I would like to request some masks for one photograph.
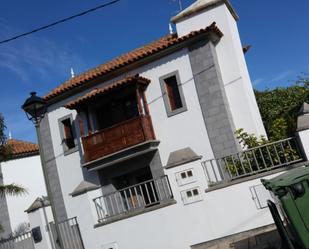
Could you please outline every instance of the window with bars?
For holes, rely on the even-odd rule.
[[[178,71],[176,71],[171,73],[164,76],[160,77],[160,83],[164,102],[166,110],[168,117],[178,114],[187,110],[187,109],[180,79]]]

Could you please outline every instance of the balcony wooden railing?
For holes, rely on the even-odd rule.
[[[89,162],[132,146],[151,140],[155,140],[155,135],[153,129],[151,118],[149,115],[142,115],[123,122],[82,138],[83,145],[85,156],[85,161]]]

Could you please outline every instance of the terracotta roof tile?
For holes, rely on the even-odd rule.
[[[65,107],[69,109],[72,109],[79,105],[88,101],[89,100],[101,95],[105,94],[105,93],[114,89],[122,86],[126,84],[138,83],[139,84],[145,85],[147,86],[150,82],[150,80],[145,78],[138,75],[134,75],[136,76],[128,76],[122,79],[112,83],[104,87],[100,88],[96,88],[79,98],[67,104]]]
[[[195,37],[201,34],[212,32],[221,37],[223,36],[222,32],[218,29],[215,23],[212,23],[211,25],[203,29],[197,30],[199,31],[194,31],[182,37],[178,37],[177,34],[171,34],[163,37],[157,40],[118,57],[106,63],[102,64],[95,68],[94,68],[68,80],[47,94],[44,98],[47,101],[52,99],[66,92],[75,88],[96,77],[104,75],[112,71],[128,65],[141,59],[154,54],[172,46]]]
[[[32,143],[19,140],[11,139],[10,138],[7,142],[7,143],[10,147],[11,150],[12,148],[12,155],[11,155],[13,158],[18,157],[28,156],[32,155],[39,154],[39,148],[37,144]]]

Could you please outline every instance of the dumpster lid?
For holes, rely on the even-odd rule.
[[[306,167],[302,167],[291,170],[276,177],[270,180],[262,179],[261,180],[266,189],[273,191],[275,191],[275,190],[283,187],[287,187],[305,180],[309,180],[309,165]]]

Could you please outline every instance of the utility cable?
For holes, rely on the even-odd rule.
[[[57,21],[52,23],[35,29],[28,32],[23,33],[19,35],[0,41],[0,44],[7,43],[9,42],[25,36],[47,29],[51,27],[59,24],[87,14],[91,12],[93,12],[97,10],[114,4],[120,1],[121,0],[114,0],[103,4],[102,4],[98,6],[87,10],[74,15],[68,17]]]

